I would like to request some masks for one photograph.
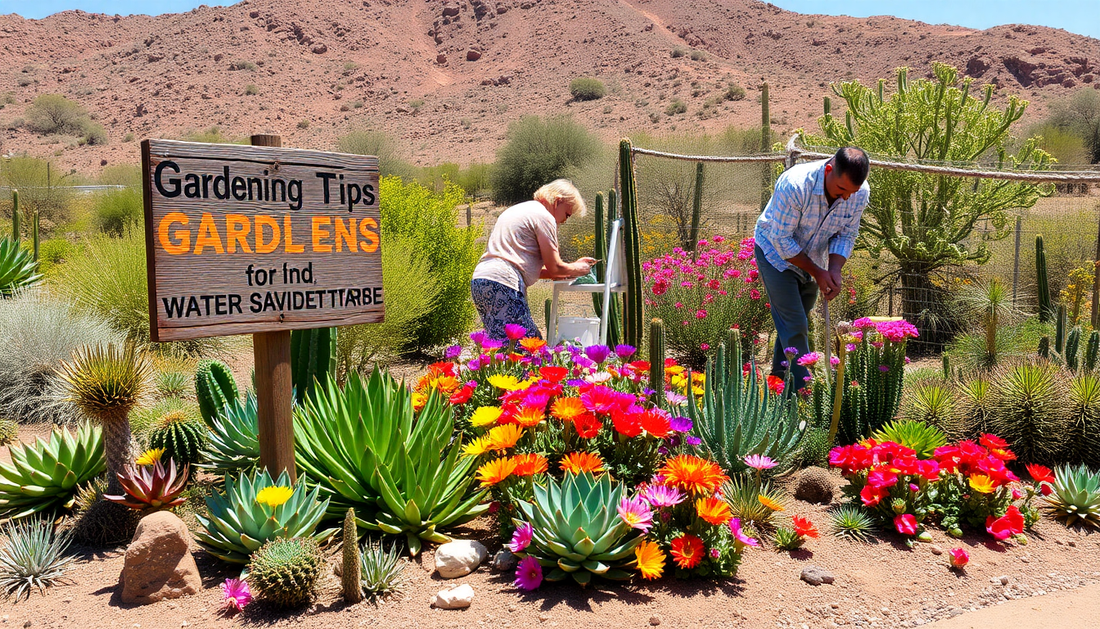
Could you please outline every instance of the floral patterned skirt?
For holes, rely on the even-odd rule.
[[[524,293],[488,279],[479,278],[471,280],[471,292],[473,300],[487,334],[493,339],[506,340],[504,325],[517,324],[527,328],[527,336],[542,338],[537,326],[533,319]]]

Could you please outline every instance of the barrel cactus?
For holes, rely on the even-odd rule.
[[[267,542],[252,555],[249,565],[249,582],[261,599],[269,601],[280,607],[289,608],[300,607],[310,602],[317,588],[325,564],[316,539],[306,538],[277,538]]]
[[[199,418],[192,415],[183,410],[177,410],[168,413],[158,419],[150,429],[148,439],[150,449],[164,449],[164,456],[173,460],[178,466],[193,465],[201,460],[203,448],[206,442],[206,427]]]
[[[206,360],[199,364],[195,376],[195,391],[202,417],[208,426],[212,426],[214,418],[229,403],[238,398],[238,389],[234,378],[228,366],[218,360]]]

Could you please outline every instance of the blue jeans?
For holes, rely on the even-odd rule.
[[[818,294],[818,285],[803,272],[794,270],[779,271],[767,261],[758,245],[755,250],[758,272],[767,292],[771,312],[777,335],[771,371],[774,376],[785,377],[789,369],[781,364],[787,360],[783,349],[790,347],[797,348],[799,357],[809,352],[809,314],[815,305]],[[808,369],[797,364],[797,357],[790,366],[791,384],[796,390],[805,386],[805,377],[810,375]]]

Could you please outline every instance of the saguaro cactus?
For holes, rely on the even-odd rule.
[[[353,604],[360,602],[363,598],[361,578],[360,555],[354,509],[349,508],[346,513],[343,526],[342,559],[342,566],[341,579],[344,598],[348,603]]]
[[[225,364],[216,360],[206,360],[199,364],[195,377],[195,391],[201,414],[207,425],[212,427],[214,418],[218,415],[227,403],[238,398],[238,390],[233,375]]]
[[[1083,365],[1084,370],[1091,371],[1095,369],[1098,355],[1100,352],[1100,331],[1093,330],[1090,334],[1087,342]]]
[[[306,330],[295,330],[291,332],[291,373],[297,402],[302,403],[317,381],[324,381],[327,374],[335,375],[337,352],[337,328],[318,328]]]
[[[606,226],[604,207],[604,196],[602,192],[598,192],[595,199],[594,219],[595,237],[594,255],[599,260],[595,266],[595,274],[597,281],[602,282],[606,281],[606,261],[607,257]],[[602,316],[603,310],[603,295],[598,293],[592,293],[592,300],[595,312],[598,316]]]
[[[665,403],[664,376],[665,359],[666,353],[664,328],[662,319],[655,318],[651,320],[649,346],[650,378],[650,388],[654,391],[653,400],[658,406],[664,407]]]
[[[1076,371],[1078,366],[1078,353],[1081,331],[1081,327],[1074,327],[1067,335],[1065,350],[1064,354],[1066,365],[1071,371]]]
[[[1065,331],[1067,320],[1066,310],[1064,305],[1058,305],[1057,312],[1055,338],[1055,351],[1059,354],[1063,354],[1065,347]]]
[[[1053,314],[1050,295],[1045,254],[1044,243],[1042,235],[1036,235],[1036,260],[1037,288],[1039,307],[1039,318],[1041,322],[1048,322]]]
[[[12,192],[12,239],[14,243],[19,244],[21,236],[20,219],[19,194],[17,190],[13,189]]]
[[[640,348],[643,344],[642,313],[642,295],[643,289],[641,275],[640,238],[637,214],[636,182],[633,165],[631,141],[624,138],[620,143],[620,183],[622,195],[621,203],[622,207],[625,262],[625,274],[627,278],[627,290],[624,308],[623,340],[627,344]]]

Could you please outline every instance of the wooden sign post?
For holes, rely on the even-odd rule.
[[[261,463],[273,476],[284,470],[296,477],[292,415],[292,382],[290,362],[290,330],[383,321],[384,310],[378,195],[378,161],[376,157],[281,148],[280,136],[256,135],[249,146],[146,140],[142,142],[143,174],[151,338],[158,342],[247,333],[253,333]]]

